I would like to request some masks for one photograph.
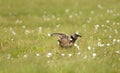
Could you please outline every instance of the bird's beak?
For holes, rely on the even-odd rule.
[[[83,37],[81,35],[77,34],[77,37]]]

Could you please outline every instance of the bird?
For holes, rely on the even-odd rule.
[[[73,46],[75,42],[78,38],[79,37],[83,37],[81,35],[76,33],[74,34],[69,35],[69,36],[63,33],[52,33],[51,36],[58,36],[58,42],[60,46],[60,47],[65,48],[67,48]]]

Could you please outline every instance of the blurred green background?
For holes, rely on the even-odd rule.
[[[120,1],[118,0],[0,0],[0,73],[120,73],[120,19]],[[77,32],[84,37],[78,39],[75,44],[78,44],[78,47],[74,46],[70,48],[66,49],[61,49],[57,43],[57,38],[55,37],[51,37],[48,35],[55,32],[58,32],[65,33],[69,35]]]

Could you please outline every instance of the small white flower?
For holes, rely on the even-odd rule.
[[[55,19],[58,21],[61,19],[58,17]]]
[[[95,29],[98,29],[99,27],[99,25],[97,23],[95,26]]]
[[[105,45],[100,42],[98,42],[98,46],[103,47]]]
[[[41,55],[39,54],[38,52],[36,55],[37,57]]]
[[[117,25],[120,25],[119,21],[118,23],[117,21]]]
[[[54,19],[57,17],[54,15],[50,16]]]
[[[80,55],[80,52],[78,52],[77,55]]]
[[[48,53],[47,56],[48,58],[52,56],[52,53]]]
[[[77,49],[80,50],[80,48],[81,47],[77,46]]]
[[[49,38],[51,35],[49,32],[48,34]]]
[[[69,55],[68,53],[68,57],[71,57],[72,56],[71,52]]]
[[[120,54],[120,51],[115,51],[115,53]]]
[[[74,45],[75,47],[78,46],[76,43]]]
[[[20,24],[21,22],[22,24],[22,20],[16,20],[16,23]]]
[[[16,35],[16,32],[14,31],[11,32],[13,33],[11,34]]]
[[[22,56],[24,57],[22,58],[27,58],[29,56],[26,54]]]
[[[120,41],[118,38],[117,42],[119,43]]]
[[[25,34],[28,35],[30,32],[30,30],[25,30]]]
[[[115,30],[114,30],[117,35],[118,33],[117,29],[116,28]]]
[[[66,9],[65,12],[68,13],[69,11],[69,9]]]
[[[42,27],[40,27],[38,28],[39,34],[42,32]]]
[[[110,20],[106,20],[106,23],[110,23]]]
[[[47,62],[48,63],[50,63],[49,59]]]
[[[101,25],[101,27],[104,27],[106,25]]]
[[[93,58],[95,58],[97,54],[95,53],[92,54]]]
[[[69,15],[69,18],[72,19],[74,17],[71,15]]]
[[[76,34],[79,34],[78,30],[77,32],[76,30]]]
[[[11,40],[12,41],[14,41],[13,37]]]
[[[91,48],[92,47],[88,46],[88,50],[91,50]]]
[[[12,29],[14,28],[10,27],[10,31],[14,30]]]
[[[64,57],[66,55],[63,53],[60,55]]]
[[[11,58],[11,54],[8,54],[7,57],[7,59],[10,59]]]
[[[108,46],[110,46],[110,43],[105,44]]]
[[[109,9],[107,9],[107,13],[113,13],[113,11]]]
[[[113,25],[117,24],[115,23],[117,22],[113,22]]]
[[[87,59],[87,55],[86,55],[82,58]]]
[[[99,3],[98,5],[98,8],[103,9],[103,5],[102,7]]]
[[[112,37],[110,34],[109,36],[110,40]]]
[[[80,50],[80,46],[79,48],[78,44],[75,43],[74,46],[79,50]]]
[[[113,38],[113,42],[116,42],[118,40],[114,39]]]
[[[56,25],[57,28],[61,27],[60,26],[60,24]]]
[[[27,27],[24,25],[21,27],[24,29]]]

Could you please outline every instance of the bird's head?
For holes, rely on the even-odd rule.
[[[77,37],[83,37],[79,34],[72,34],[70,37],[74,43],[77,39],[79,38]]]
[[[72,33],[71,38],[74,38],[83,37],[79,34],[73,34]]]

